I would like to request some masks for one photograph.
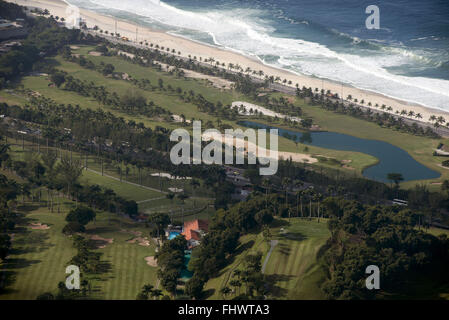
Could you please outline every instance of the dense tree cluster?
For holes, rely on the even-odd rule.
[[[193,281],[205,281],[217,275],[219,271],[228,263],[231,256],[235,254],[236,249],[239,244],[239,237],[250,230],[260,228],[266,223],[272,220],[258,219],[258,213],[266,208],[265,198],[261,197],[257,197],[246,202],[239,203],[227,210],[219,209],[209,227],[209,231],[202,241],[201,246],[194,250],[192,255],[192,259],[189,264],[189,268],[194,271]],[[277,206],[274,202],[272,206]]]
[[[212,184],[223,181],[225,177],[224,169],[215,165],[173,165],[167,152],[174,143],[169,141],[169,133],[167,129],[160,127],[153,129],[147,128],[141,123],[137,124],[133,121],[126,122],[123,118],[118,118],[111,113],[100,110],[83,109],[78,106],[60,105],[49,99],[42,97],[34,97],[29,100],[31,105],[23,108],[18,106],[9,106],[3,103],[0,104],[0,113],[10,117],[39,125],[43,132],[43,137],[53,143],[54,146],[71,146],[79,151],[102,155],[104,157],[125,162],[143,167],[150,167],[169,172],[177,176],[191,176],[206,179]],[[104,145],[107,138],[113,142],[111,148]],[[70,127],[70,134],[64,129]]]
[[[20,17],[26,18],[25,22],[28,33],[27,38],[23,41],[22,45],[13,47],[12,50],[0,56],[0,88],[9,80],[22,74],[31,71],[35,63],[39,61],[42,57],[55,54],[61,48],[70,43],[78,42],[79,43],[89,43],[93,40],[92,36],[81,33],[80,30],[74,29],[61,28],[55,19],[51,18],[38,17],[34,19],[29,19],[23,14],[19,14],[19,8],[12,4],[0,1],[2,16]],[[5,16],[3,10],[3,9],[5,9]]]
[[[338,198],[329,198],[324,201],[324,205],[329,216],[329,228],[331,232],[331,237],[328,241],[323,258],[328,269],[329,278],[323,285],[324,292],[332,299],[362,299],[378,297],[386,297],[396,294],[407,296],[413,296],[412,285],[417,285],[421,280],[426,281],[428,288],[436,289],[444,283],[448,283],[449,279],[445,271],[449,265],[449,239],[445,236],[436,237],[418,229],[420,219],[419,215],[408,209],[400,209],[396,207],[366,206],[354,201],[349,201]],[[366,289],[365,284],[366,275],[365,270],[368,265],[375,265],[379,267],[381,278],[381,286],[380,291]],[[416,295],[425,295],[429,292],[415,292]]]
[[[157,259],[159,268],[158,272],[158,276],[164,289],[173,294],[177,293],[176,292],[177,282],[181,272],[184,266],[184,252],[187,247],[187,241],[183,236],[179,236],[169,241],[165,241],[159,251],[156,253],[155,258]]]
[[[85,227],[90,221],[95,220],[96,214],[91,208],[85,207],[78,207],[73,209],[67,214],[66,219],[68,223],[63,229],[63,233],[70,234],[81,232],[85,232]]]

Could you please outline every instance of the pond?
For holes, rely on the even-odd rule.
[[[190,250],[186,250],[185,252],[184,259],[184,267],[181,272],[181,279],[187,280],[191,278],[193,275],[193,273],[192,272],[188,270],[188,266],[191,256],[191,252]]]
[[[364,153],[376,157],[379,161],[375,164],[363,170],[363,176],[370,179],[385,182],[391,182],[386,178],[389,173],[401,173],[405,181],[428,179],[432,179],[440,177],[440,173],[425,166],[413,159],[407,152],[402,149],[384,141],[365,139],[360,138],[349,135],[333,132],[311,132],[303,133],[296,131],[279,128],[250,121],[241,121],[237,123],[246,127],[255,128],[278,129],[279,135],[295,141],[309,145],[330,149],[345,151],[354,151]]]

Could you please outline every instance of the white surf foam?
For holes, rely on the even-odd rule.
[[[124,11],[148,18],[168,26],[196,31],[209,34],[216,45],[248,55],[255,55],[263,61],[265,56],[276,56],[280,57],[274,66],[284,68],[294,72],[310,75],[350,84],[356,87],[384,94],[396,98],[444,110],[449,111],[449,81],[422,77],[411,77],[399,75],[388,72],[387,68],[431,62],[428,57],[415,51],[398,48],[392,48],[384,46],[385,50],[378,52],[374,52],[369,50],[349,53],[338,53],[321,44],[297,39],[282,38],[273,36],[274,28],[261,18],[264,12],[254,9],[243,9],[221,10],[198,12],[183,10],[156,0],[69,0],[73,3],[89,1],[96,6]]]

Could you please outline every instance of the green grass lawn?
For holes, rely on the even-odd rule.
[[[156,274],[157,268],[149,266],[143,258],[155,255],[155,244],[150,240],[150,246],[142,246],[136,243],[128,243],[127,241],[136,237],[128,231],[138,231],[142,232],[142,237],[149,237],[148,230],[144,228],[142,224],[136,223],[128,219],[121,218],[114,216],[109,220],[110,214],[103,213],[99,215],[95,222],[90,224],[85,233],[91,235],[97,235],[104,238],[113,239],[113,243],[107,245],[102,249],[97,250],[103,253],[102,259],[110,262],[111,268],[109,272],[104,275],[104,280],[95,283],[101,289],[97,297],[101,299],[135,299],[144,284],[150,284],[156,287],[157,276]]]
[[[208,299],[216,300],[217,299],[225,299],[220,292],[220,289],[226,286],[230,287],[229,282],[233,275],[233,271],[243,267],[243,264],[247,255],[253,253],[262,252],[263,255],[262,262],[270,246],[265,242],[261,233],[256,234],[249,234],[242,236],[239,240],[240,244],[236,251],[237,253],[231,260],[229,265],[224,268],[220,273],[218,277],[210,279],[205,285],[204,290],[209,296]],[[241,293],[244,293],[244,288],[242,286]]]
[[[438,228],[434,227],[432,227],[428,229],[423,229],[427,232],[435,236],[446,235],[448,238],[449,236],[449,230],[445,229]]]
[[[124,80],[117,80],[104,76],[98,72],[80,67],[78,64],[66,61],[59,56],[55,58],[57,68],[67,72],[77,79],[88,81],[92,81],[97,85],[103,85],[111,92],[115,92],[120,96],[124,94],[131,89],[141,94],[149,100],[153,101],[157,105],[178,115],[183,114],[189,119],[193,118],[207,120],[214,120],[214,117],[205,113],[199,112],[197,107],[193,104],[184,102],[174,94],[158,91],[150,92],[140,89],[129,82]],[[146,73],[151,74],[151,69],[142,67],[123,61],[118,58],[114,58],[118,60],[113,63],[126,63],[128,68],[140,68]],[[181,86],[187,82],[190,82],[187,80],[179,80],[179,84],[176,86]],[[156,86],[157,81],[152,83]],[[102,58],[112,58],[110,57],[99,57]]]
[[[277,222],[275,227],[271,228],[272,239],[277,239],[279,242],[270,256],[265,272],[270,288],[270,298],[281,299],[325,299],[319,287],[320,283],[324,278],[324,273],[316,259],[317,252],[326,241],[330,234],[328,230],[326,220],[321,220],[319,224],[315,219],[310,221],[305,219],[291,218],[290,221],[283,219]],[[264,239],[262,233],[245,235],[240,238],[240,245],[237,249],[237,254],[221,272],[218,277],[209,280],[205,287],[205,291],[210,294],[210,299],[224,299],[219,290],[226,286],[230,287],[229,282],[235,269],[242,268],[247,254],[259,252],[263,253],[262,264],[265,260],[270,246]],[[279,233],[281,226],[287,232],[283,235]],[[240,293],[244,292],[243,286]]]
[[[310,221],[302,218],[292,218],[289,223],[286,219],[282,220],[288,223],[284,228],[285,233],[280,232],[280,228],[276,228],[273,233],[279,242],[273,251],[266,268],[266,275],[270,278],[274,285],[271,294],[272,298],[289,299],[325,299],[319,287],[325,276],[324,271],[321,267],[316,258],[319,249],[323,246],[330,235],[328,230],[326,220],[321,220],[319,224],[316,219]]]
[[[28,212],[24,211],[26,214],[21,225],[13,240],[13,250],[8,259],[1,267],[1,270],[12,274],[12,285],[8,286],[5,292],[0,294],[0,299],[34,299],[40,294],[44,292],[52,292],[56,291],[58,283],[66,278],[65,269],[68,263],[75,253],[71,239],[63,235],[61,231],[65,223],[64,218],[67,211],[59,214],[51,213],[45,208],[40,208]],[[32,222],[39,222],[49,225],[51,229],[45,230],[33,230],[27,225]]]
[[[449,143],[449,139],[433,139],[411,135],[386,128],[381,128],[376,124],[349,116],[328,111],[316,106],[305,105],[301,99],[296,99],[295,104],[301,107],[306,117],[311,117],[322,129],[347,134],[366,139],[376,139],[388,142],[403,149],[419,162],[441,173],[441,177],[437,179],[418,181],[429,185],[430,190],[439,190],[439,185],[435,183],[449,178],[449,170],[445,169],[440,166],[442,158],[432,156],[433,149],[437,146],[439,142]],[[192,90],[201,94],[211,101],[220,101],[225,104],[238,100],[253,102],[251,98],[232,90],[223,91],[208,85],[203,81],[185,78],[180,78],[152,67],[143,67],[115,56],[92,56],[87,53],[95,48],[88,46],[82,46],[73,53],[83,54],[86,58],[97,64],[101,62],[113,64],[117,72],[125,72],[137,79],[146,78],[155,86],[159,78],[163,80],[165,85],[170,85],[175,88],[180,87],[185,91]],[[92,81],[97,85],[102,85],[119,94],[124,94],[129,88],[138,91],[149,100],[176,114],[183,114],[188,118],[216,121],[218,117],[198,111],[197,107],[180,99],[174,94],[158,90],[151,92],[139,89],[129,82],[106,77],[96,71],[83,68],[77,64],[65,61],[59,55],[54,58],[48,59],[49,63],[81,80]],[[324,158],[332,158],[337,161],[321,161],[315,165],[325,168],[334,168],[351,175],[361,176],[362,170],[367,167],[376,163],[377,159],[369,155],[355,152],[339,151],[311,146],[297,145],[292,141],[280,136],[279,143],[279,150],[284,151],[305,153]],[[36,77],[23,77],[21,84],[26,88],[36,91],[61,103],[79,104],[83,108],[100,108],[99,104],[91,98],[81,96],[75,93],[48,86],[49,81],[45,76]],[[101,106],[111,112],[126,119],[144,123],[148,127],[159,125],[172,129],[180,125],[172,122],[165,122],[161,119],[127,114]],[[12,103],[23,104],[27,101],[16,92],[11,93],[1,90],[0,99]],[[417,181],[402,182],[404,188],[414,187]],[[286,96],[281,93],[271,93],[275,97]],[[238,128],[234,121],[224,121]],[[345,166],[340,162],[347,162]]]
[[[172,75],[162,69],[162,71],[155,67],[143,67],[116,56],[97,56],[89,55],[88,52],[95,49],[94,47],[86,46],[80,46],[80,48],[76,50],[72,50],[73,53],[82,54],[86,59],[91,61],[98,65],[102,62],[114,65],[116,72],[121,72],[126,73],[136,79],[140,79],[144,78],[150,80],[152,85],[157,85],[158,79],[162,79],[165,85],[170,85],[175,88],[180,87],[185,91],[193,90],[194,92],[202,94],[205,98],[215,103],[216,102],[221,101],[224,105],[240,99],[242,94],[230,90],[224,91],[206,84],[205,80],[189,78],[179,78]]]
[[[97,184],[105,188],[111,189],[118,195],[124,198],[131,200],[139,201],[156,198],[165,196],[162,193],[137,186],[127,183],[122,181],[122,182],[116,180],[88,170],[83,170],[82,176],[79,181],[83,184],[88,184],[90,185]]]
[[[58,283],[66,278],[65,269],[76,252],[70,238],[62,234],[62,229],[66,223],[64,219],[68,211],[74,204],[66,199],[61,213],[50,213],[46,207],[37,208],[36,204],[19,207],[20,211],[24,216],[13,239],[13,250],[6,263],[2,265],[0,270],[8,275],[5,279],[11,283],[4,292],[0,292],[0,300],[15,299],[34,299],[43,292],[51,292],[56,293]],[[110,263],[110,269],[107,273],[88,277],[92,284],[92,298],[101,299],[134,299],[144,284],[156,285],[156,268],[148,266],[143,258],[154,255],[155,246],[151,241],[149,246],[144,246],[134,243],[127,243],[126,241],[136,237],[128,231],[141,231],[143,237],[148,237],[148,231],[142,225],[125,218],[118,217],[113,214],[98,212],[96,221],[88,224],[86,235],[97,235],[104,238],[113,238],[113,243],[97,251],[103,253],[101,260]],[[33,222],[40,222],[51,227],[47,230],[33,230],[27,226]]]

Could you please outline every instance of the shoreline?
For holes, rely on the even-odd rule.
[[[416,103],[406,101],[377,92],[366,89],[361,89],[349,84],[339,83],[335,81],[297,73],[264,63],[258,56],[245,55],[233,49],[223,49],[218,46],[207,44],[168,32],[157,30],[128,21],[80,8],[80,16],[90,29],[97,25],[100,29],[118,33],[122,36],[128,37],[131,43],[137,43],[141,41],[156,44],[162,47],[173,49],[177,52],[181,52],[183,58],[194,57],[203,61],[212,57],[216,62],[225,63],[226,69],[230,63],[241,66],[243,70],[250,68],[257,71],[261,70],[265,75],[277,77],[291,81],[292,85],[281,84],[293,88],[298,84],[300,88],[304,86],[308,88],[330,91],[337,94],[344,99],[349,95],[354,99],[365,101],[364,107],[396,115],[396,111],[412,111],[416,114],[421,114],[420,122],[433,123],[429,119],[431,115],[441,116],[449,122],[449,112]],[[20,5],[47,9],[55,16],[67,18],[66,10],[68,3],[62,0],[6,0]],[[392,111],[383,110],[375,107],[376,103],[380,106],[384,105],[392,107]],[[403,118],[417,120],[416,117],[402,116]],[[370,101],[372,106],[367,106]],[[264,79],[258,76],[254,77]]]

